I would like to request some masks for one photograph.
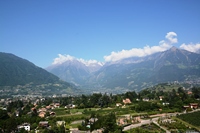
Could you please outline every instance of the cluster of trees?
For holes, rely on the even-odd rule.
[[[136,92],[135,91],[131,92],[127,92],[124,94],[119,94],[115,95],[109,94],[95,93],[91,95],[84,95],[84,94],[80,96],[58,97],[53,99],[51,98],[44,98],[46,99],[40,102],[39,101],[39,106],[44,105],[48,105],[54,102],[55,104],[56,102],[60,103],[61,106],[65,106],[69,104],[74,104],[78,106],[76,107],[81,109],[85,108],[102,107],[100,108],[115,106],[116,103],[122,103],[123,99],[128,98],[132,101],[136,101],[136,99],[138,96]]]
[[[131,109],[140,112],[140,111],[157,110],[160,108],[165,109],[176,109],[177,111],[181,111],[183,106],[190,104],[188,103],[199,102],[196,99],[200,98],[200,88],[194,87],[192,88],[192,92],[194,92],[190,95],[188,95],[186,91],[181,87],[180,86],[177,90],[173,89],[171,91],[161,90],[158,91],[150,89],[146,89],[138,93],[134,91],[130,92],[127,92],[123,94],[116,94],[118,95],[96,93],[91,95],[84,95],[73,97],[56,98],[52,99],[53,98],[47,98],[39,104],[44,105],[48,105],[53,102],[58,102],[62,105],[60,106],[65,106],[69,104],[74,104],[79,108],[81,109],[86,108],[96,108],[101,107],[99,108],[109,107],[113,107],[118,103],[122,103],[123,99],[129,98],[134,105],[136,105]],[[145,103],[141,100],[144,98],[149,99],[152,101],[150,102],[145,102]],[[163,97],[162,101],[158,102],[159,100],[159,96]],[[168,105],[163,106],[162,102],[163,103],[169,103]]]
[[[45,118],[41,118],[37,116],[31,115],[24,115],[19,117],[13,116],[15,115],[9,116],[6,110],[0,110],[0,133],[8,133],[15,132],[24,133],[28,133],[28,131],[22,129],[20,130],[17,129],[17,126],[22,124],[25,123],[30,123],[31,129],[36,129],[38,127],[38,123],[41,121],[46,121]],[[38,129],[44,133],[65,133],[65,129],[64,125],[58,126],[55,124],[57,120],[56,117],[55,119],[51,119],[49,122],[51,126],[51,128],[50,129],[39,127]],[[34,133],[36,131],[32,130],[31,133],[33,132]]]
[[[112,112],[106,115],[97,114],[93,113],[91,114],[90,118],[91,120],[91,118],[95,120],[95,121],[91,123],[88,118],[83,122],[81,123],[83,124],[78,127],[81,130],[85,130],[89,131],[88,130],[92,131],[98,129],[103,129],[103,132],[107,133],[112,132],[118,133],[122,133],[123,127],[117,125],[116,122],[116,116],[114,112]],[[89,124],[89,128],[88,126]]]
[[[154,91],[149,90],[145,90],[140,92],[139,95],[143,96],[147,96],[145,97],[152,99],[157,99],[158,101],[159,96],[161,96],[163,97],[162,102],[167,103],[169,103],[169,108],[174,108],[179,109],[179,111],[181,110],[184,105],[188,105],[190,103],[196,102],[196,103],[200,102],[196,99],[200,98],[200,88],[194,87],[191,89],[192,93],[191,95],[187,94],[187,90],[186,92],[182,87],[179,87],[177,90],[173,89],[171,91],[167,91],[161,90],[157,91],[153,90]]]
[[[16,132],[17,130],[17,126],[22,124],[25,123],[29,123],[31,124],[31,128],[34,129],[38,126],[39,121],[45,120],[42,118],[38,117],[37,111],[35,110],[31,111],[31,108],[34,106],[30,103],[26,103],[26,104],[21,101],[22,100],[18,100],[16,101],[10,102],[8,106],[7,105],[7,110],[1,110],[0,108],[0,133],[1,131],[5,133]],[[23,131],[22,129],[22,132],[26,132],[25,130]]]

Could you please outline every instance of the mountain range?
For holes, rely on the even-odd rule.
[[[28,94],[39,93],[48,94],[46,93],[52,94],[57,93],[65,93],[69,94],[76,93],[76,88],[71,83],[65,82],[61,80],[56,76],[41,68],[35,65],[27,60],[21,58],[9,53],[4,53],[0,52],[0,90],[5,93],[8,92],[16,94],[24,93]]]
[[[92,91],[105,92],[114,92],[119,93],[132,90],[139,91],[144,88],[160,83],[167,82],[172,82],[176,81],[181,82],[199,82],[200,74],[200,54],[191,52],[173,47],[165,51],[153,54],[148,56],[142,57],[135,57],[123,59],[115,62],[108,62],[103,65],[93,63],[92,65],[86,65],[82,62],[75,59],[65,61],[64,63],[52,65],[46,68],[46,70],[58,76],[63,80],[73,83],[77,86],[85,91],[92,92]]]
[[[136,57],[128,58],[120,60],[113,62],[106,62],[105,64],[97,63],[86,64],[83,62],[75,58],[71,59],[59,64],[54,64],[45,69],[41,68],[26,60],[15,55],[8,53],[4,53],[0,52],[0,91],[2,96],[8,92],[15,95],[20,94],[77,94],[86,93],[99,92],[122,93],[128,91],[139,91],[145,88],[161,83],[174,82],[174,81],[179,82],[195,84],[200,84],[200,54],[191,52],[173,47],[165,51],[157,53],[143,57]]]

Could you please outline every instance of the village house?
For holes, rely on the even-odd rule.
[[[189,109],[191,107],[188,105],[183,106],[184,109]]]
[[[20,113],[19,112],[17,109],[15,112],[16,117],[18,117]]]
[[[50,106],[46,106],[46,109],[49,110],[53,108],[49,105]]]
[[[140,101],[141,100],[137,98],[136,101]]]
[[[98,129],[93,131],[91,132],[93,133],[103,133],[104,129]]]
[[[126,104],[130,104],[131,102],[129,98],[125,98],[127,99],[123,99],[123,103]]]
[[[65,123],[67,122],[64,121],[57,121],[56,124],[58,126],[64,125],[65,128]]]
[[[89,120],[90,124],[91,124],[95,123],[98,119],[99,118],[90,118]]]
[[[188,105],[183,106],[183,108],[187,110],[188,109],[197,109],[198,107],[198,103],[191,103]]]
[[[45,108],[40,108],[39,107],[38,112],[46,112],[48,110]]]
[[[135,117],[129,116],[125,116],[127,117],[122,117],[117,120],[117,124],[121,126],[123,126],[127,124],[133,123],[137,123],[141,122],[140,116]]]
[[[59,108],[60,107],[60,103],[54,103],[50,106],[53,106],[55,108]]]
[[[166,102],[161,103],[164,105],[162,106],[170,105],[168,104],[170,103]]]
[[[36,110],[36,108],[34,107],[30,109],[32,110],[30,111],[35,112]]]
[[[188,91],[187,94],[190,95],[192,94],[192,91]]]
[[[119,118],[117,124],[121,126],[126,125],[127,124],[127,120],[124,118]]]
[[[51,115],[49,116],[55,116],[56,114],[56,113],[52,111],[53,112],[48,113]]]
[[[137,116],[133,118],[133,122],[136,123],[140,123],[141,122],[141,118],[138,116]]]
[[[162,101],[164,97],[163,96],[159,96],[159,100]]]
[[[46,112],[42,112],[44,111],[41,112],[37,115],[42,118],[44,118],[46,114]]]
[[[70,128],[70,133],[81,133],[81,131],[77,128]]]
[[[28,123],[22,123],[24,124],[20,125],[17,127],[19,131],[24,128],[26,131],[30,131],[30,124]]]
[[[144,98],[141,100],[148,102],[149,100],[149,98]]]
[[[68,107],[68,109],[72,109],[76,107],[74,104],[69,104],[65,106],[66,110]]]
[[[190,103],[189,105],[191,109],[197,109],[198,107],[198,103]]]
[[[55,94],[51,97],[56,98],[58,96]]]
[[[49,125],[48,121],[40,121],[39,124],[40,127],[48,127]]]
[[[89,128],[92,126],[90,125],[93,125],[97,120],[98,122],[98,118],[90,118],[88,122],[89,123],[84,123],[88,125],[85,127]]]
[[[60,103],[55,103],[55,108],[59,108],[60,107]]]
[[[117,108],[118,107],[123,105],[120,103],[116,103]]]
[[[45,108],[55,109],[54,103],[51,104],[47,107]]]

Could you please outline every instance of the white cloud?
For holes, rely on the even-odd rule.
[[[94,64],[97,64],[102,65],[104,64],[95,60],[85,60],[81,58],[76,58],[72,56],[68,55],[66,55],[58,54],[58,57],[54,59],[53,63],[52,64],[54,65],[61,64],[67,61],[71,61],[76,60],[80,62],[81,62],[87,66]]]
[[[150,46],[146,45],[145,47],[141,48],[133,48],[129,50],[123,50],[116,52],[115,51],[111,52],[111,54],[107,56],[104,56],[104,60],[107,62],[117,61],[123,59],[131,57],[142,57],[153,54],[155,53],[164,51],[172,47],[173,44],[178,43],[177,34],[174,32],[168,32],[165,37],[165,39],[160,41],[159,44],[160,45]],[[105,64],[96,60],[85,60],[81,58],[77,58],[69,55],[66,55],[58,54],[58,57],[54,59],[53,63],[52,63],[53,65],[60,64],[61,64],[69,60],[76,60],[81,62],[87,66],[98,64],[102,66]],[[190,43],[192,44],[183,44],[179,47],[182,49],[184,49],[192,52],[196,52],[196,53],[200,52],[200,43],[194,44]]]
[[[93,65],[94,64],[98,64],[102,66],[104,64],[101,62],[96,61],[98,60],[85,60],[81,58],[80,59],[76,59],[81,62],[87,66]]]
[[[177,35],[175,32],[168,32],[166,36],[165,37],[169,42],[169,43],[173,44],[178,42],[178,41],[177,37],[176,39]]]
[[[154,53],[164,51],[170,48],[172,45],[173,44],[178,42],[177,35],[175,32],[168,32],[166,36],[164,37],[167,39],[160,41],[158,46],[151,46],[153,47],[148,46],[148,45],[142,48],[133,48],[129,50],[124,50],[116,52],[112,51],[110,55],[106,56],[104,56],[105,61],[108,62],[115,61],[131,57],[141,57],[153,54]]]
[[[52,62],[53,65],[57,64],[61,64],[69,60],[71,60],[75,59],[75,57],[68,55],[66,55],[58,54],[58,57],[54,59],[53,64]]]
[[[200,51],[200,43],[196,43],[198,44],[187,44],[189,45],[185,44],[183,44],[179,47],[181,48],[191,52],[195,52],[196,53]]]

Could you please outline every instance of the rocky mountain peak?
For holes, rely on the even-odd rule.
[[[178,48],[174,46],[170,48],[169,51],[170,51],[174,52],[178,50]]]

